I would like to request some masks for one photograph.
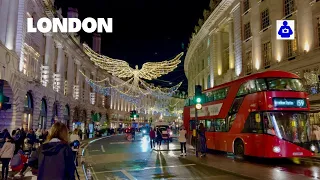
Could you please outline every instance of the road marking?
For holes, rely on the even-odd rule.
[[[139,169],[132,169],[120,170],[104,171],[95,172],[96,174],[109,173],[117,172],[130,171],[141,171],[145,170],[154,169],[161,168],[161,169],[165,168],[169,168],[182,167],[194,166],[197,164],[185,164],[183,165],[179,165],[163,166],[147,167]]]
[[[91,170],[94,177],[94,179],[98,180],[98,178],[96,174],[96,173],[92,167],[90,167]]]
[[[131,142],[111,142],[108,144],[129,144],[130,143],[131,145]]]
[[[125,170],[121,170],[122,173],[128,178],[130,179],[128,180],[136,180],[136,178],[135,178],[129,173]]]
[[[105,150],[102,144],[101,147],[102,152],[105,152]]]

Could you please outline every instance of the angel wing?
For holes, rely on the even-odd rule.
[[[83,44],[84,50],[85,52],[89,57],[92,62],[94,62],[94,64],[103,69],[114,76],[121,78],[129,78],[133,76],[133,70],[126,61],[115,59],[113,59],[109,57],[101,55],[92,50],[87,44]]]
[[[183,55],[183,52],[179,54],[174,58],[170,60],[159,62],[150,62],[144,63],[141,70],[139,70],[139,77],[145,79],[150,80],[155,79],[162,76],[163,75],[167,74],[175,69],[181,61],[180,59]]]

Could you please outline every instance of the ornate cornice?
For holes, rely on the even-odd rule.
[[[192,42],[191,42],[187,53],[186,56],[184,64],[184,69],[186,76],[188,72],[188,65],[191,58],[199,44],[209,33],[210,32],[211,33],[212,26],[214,26],[216,22],[235,1],[238,1],[236,0],[222,0],[220,3],[210,15],[208,19],[205,22],[199,31],[192,40]]]

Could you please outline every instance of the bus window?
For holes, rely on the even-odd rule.
[[[227,120],[226,131],[227,132],[228,130],[229,132],[231,128],[233,123],[236,118],[236,114],[235,114],[228,116]]]
[[[269,88],[269,90],[277,90],[294,91],[304,91],[303,85],[300,79],[282,78],[268,78],[267,80]]]
[[[274,127],[272,122],[270,118],[264,113],[263,118],[263,123],[265,128],[264,129],[264,133],[272,135],[276,135]]]
[[[256,83],[257,91],[262,91],[267,90],[267,86],[265,80],[266,79],[256,79]]]
[[[206,122],[205,127],[207,128],[207,132],[208,131],[214,132],[215,130],[213,125],[212,120],[206,120]]]
[[[225,119],[214,119],[212,123],[216,132],[226,132],[226,128]]]
[[[248,117],[245,123],[244,128],[242,132],[247,133],[257,133],[262,134],[263,132],[263,127],[262,122],[260,118],[260,113],[251,113]]]
[[[236,98],[233,103],[230,110],[229,109],[229,114],[232,114],[237,113],[242,103],[243,99],[243,97],[239,97],[241,98]]]
[[[194,129],[196,129],[196,121],[194,120],[190,120],[190,124],[189,129],[191,131]]]
[[[246,82],[241,85],[237,94],[237,96],[242,96],[248,94],[253,93],[257,91],[256,87],[255,80],[251,80],[247,82]]]

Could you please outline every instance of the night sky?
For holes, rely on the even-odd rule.
[[[189,40],[194,28],[197,23],[199,18],[202,18],[202,13],[204,9],[208,9],[210,0],[89,0],[56,0],[56,5],[58,8],[62,7],[63,14],[66,18],[67,7],[71,7],[78,8],[79,14],[79,18],[83,19],[87,17],[100,18],[113,18],[113,33],[108,33],[102,34],[102,45],[101,50],[103,54],[113,58],[121,59],[127,61],[133,69],[136,64],[141,68],[144,62],[160,61],[172,58],[183,51],[186,53]],[[187,90],[187,80],[185,76],[182,62],[177,69],[173,72],[160,78],[163,82],[158,80],[154,83],[163,86],[171,86],[184,80],[184,82],[180,90]],[[92,44],[92,34],[80,33],[81,41]]]

